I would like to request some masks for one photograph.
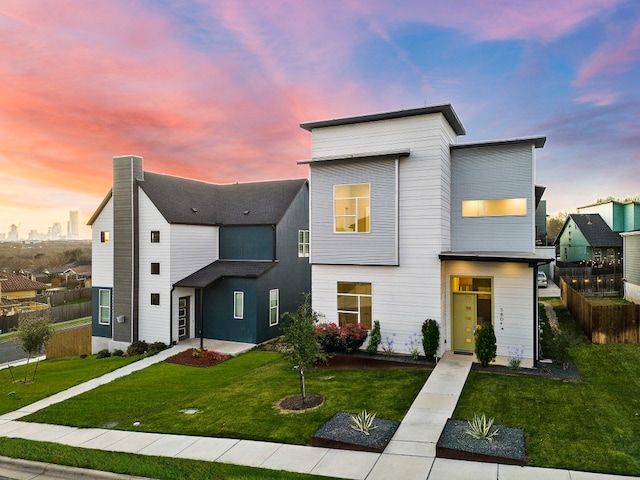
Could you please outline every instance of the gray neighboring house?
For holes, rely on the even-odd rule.
[[[637,304],[640,304],[640,231],[621,233],[623,240],[623,255],[624,261],[623,270],[624,298]]]
[[[169,344],[192,338],[204,338],[259,343],[279,335],[279,320],[282,312],[295,310],[302,299],[302,294],[310,291],[308,181],[303,179],[220,185],[143,171],[143,158],[134,155],[113,158],[113,187],[89,221],[92,227],[93,287],[92,351],[123,349],[136,340]]]

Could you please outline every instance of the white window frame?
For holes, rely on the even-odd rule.
[[[150,301],[150,305],[159,306],[160,304],[160,294],[158,293],[151,293]],[[157,303],[154,303],[154,296],[157,296]]]
[[[152,230],[150,236],[150,243],[160,243],[160,231],[158,230]]]
[[[279,289],[271,289],[269,292],[269,325],[270,327],[278,325],[279,321]]]
[[[150,274],[153,275],[160,275],[160,263],[158,262],[151,262],[150,270]],[[157,265],[157,272],[154,272],[154,265]]]
[[[298,230],[298,257],[310,257],[310,241],[309,230]]]
[[[346,297],[352,297],[357,299],[357,311],[337,309],[338,316],[338,320],[341,313],[350,315],[357,314],[357,323],[362,324],[361,318],[362,312],[362,298],[369,298],[371,306],[371,316],[373,319],[373,304],[372,300],[373,294],[373,285],[369,282],[352,282],[340,281],[336,283],[337,305],[339,305],[339,297],[343,296]],[[355,284],[370,285],[370,294],[354,293],[356,294],[346,293],[340,293],[340,284]],[[371,328],[372,324],[367,326]],[[342,326],[340,321],[337,322]],[[370,323],[374,323],[372,319]]]
[[[333,211],[334,233],[339,234],[352,234],[356,233],[363,234],[367,234],[371,232],[371,183],[355,183],[353,184],[344,184],[334,185],[333,194]],[[339,199],[336,195],[336,190],[340,187],[347,187],[362,186],[366,185],[368,190],[368,196],[340,197]],[[368,211],[368,218],[367,229],[362,231],[358,230],[359,221],[358,213],[360,209],[359,202],[365,199],[369,202]],[[355,210],[354,214],[348,214],[338,215],[336,212],[336,204],[338,200],[355,200]],[[338,230],[338,218],[342,219],[347,218],[354,218],[355,231],[350,231]]]
[[[98,304],[98,323],[101,325],[111,325],[111,290],[107,289],[99,289]],[[102,304],[102,296],[104,292],[107,296],[107,300],[106,304]],[[103,312],[107,311],[105,316],[107,320],[103,322]]]
[[[244,291],[234,291],[233,294],[234,303],[233,307],[234,315],[234,319],[240,319],[240,320],[244,318]]]
[[[103,243],[109,243],[110,239],[110,236],[109,231],[101,231],[100,234],[100,242]]]

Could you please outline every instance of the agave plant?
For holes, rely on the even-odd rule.
[[[351,417],[352,423],[351,427],[355,430],[363,433],[366,435],[370,435],[370,431],[378,427],[374,425],[374,421],[376,417],[376,414],[369,414],[365,409],[357,415],[352,415]]]
[[[484,413],[480,416],[475,414],[472,420],[468,422],[469,427],[465,432],[473,438],[481,440],[483,439],[492,442],[494,437],[499,433],[499,429],[495,428],[492,430],[494,418],[488,419]]]

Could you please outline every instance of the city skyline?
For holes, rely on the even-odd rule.
[[[640,109],[640,4],[631,0],[594,0],[491,2],[476,0],[386,2],[377,0],[352,0],[341,2],[220,0],[215,2],[135,0],[127,3],[87,0],[84,9],[67,0],[5,0],[0,6],[0,171],[4,172],[0,197],[0,232],[7,232],[11,224],[21,224],[21,236],[66,220],[68,210],[79,210],[79,238],[90,237],[86,223],[111,187],[111,157],[130,153],[144,157],[147,170],[216,183],[226,183],[307,177],[307,168],[295,162],[310,157],[311,135],[298,127],[301,122],[439,104],[452,104],[468,134],[457,138],[460,143],[546,134],[546,147],[537,152],[537,184],[544,186],[548,212],[572,211],[605,196],[628,197],[640,195],[640,133],[636,127]]]

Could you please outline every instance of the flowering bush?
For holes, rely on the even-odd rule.
[[[321,323],[316,326],[315,334],[316,338],[322,349],[326,352],[346,352],[350,353],[358,350],[367,339],[368,331],[367,327],[361,324],[354,324],[350,323],[340,327],[334,323]]]

